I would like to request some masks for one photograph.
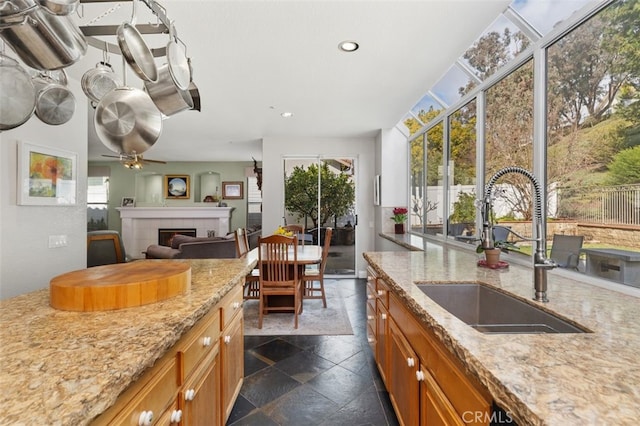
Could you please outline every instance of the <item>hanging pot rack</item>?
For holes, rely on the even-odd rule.
[[[122,53],[118,44],[110,43],[96,37],[101,36],[115,36],[119,25],[88,25],[79,27],[85,37],[86,41],[90,46],[116,54],[121,55]],[[136,24],[135,27],[141,34],[170,34],[170,28],[172,24],[167,15],[164,7],[154,0],[138,0],[146,5],[157,18],[159,22],[151,24]],[[130,2],[134,0],[80,0],[80,4],[91,3],[115,3]],[[156,48],[150,48],[151,52],[154,57],[163,57],[167,55],[166,46]],[[176,40],[179,37],[175,36]]]

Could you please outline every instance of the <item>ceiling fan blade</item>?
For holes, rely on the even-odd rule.
[[[123,156],[115,155],[107,155],[104,154],[101,156],[105,157],[112,158],[123,159],[127,159]]]
[[[141,161],[146,162],[152,163],[167,164],[167,162],[166,161],[156,160],[141,158],[139,158]]]

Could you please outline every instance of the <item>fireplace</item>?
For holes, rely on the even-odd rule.
[[[176,234],[185,235],[195,237],[196,235],[196,228],[158,228],[158,244],[165,246],[171,246],[171,241]]]

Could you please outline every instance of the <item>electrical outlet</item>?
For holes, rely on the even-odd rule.
[[[49,243],[48,247],[51,248],[55,248],[66,247],[68,244],[67,235],[50,235],[49,238]]]

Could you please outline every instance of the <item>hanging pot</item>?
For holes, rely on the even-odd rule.
[[[104,145],[114,152],[129,154],[135,153],[141,154],[151,147],[158,139],[162,130],[162,115],[147,93],[140,89],[128,87],[119,87],[106,94],[100,101],[95,109],[94,123],[97,135]]]
[[[178,89],[186,91],[191,81],[191,71],[190,62],[186,55],[186,45],[184,50],[178,42],[178,39],[176,35],[173,21],[170,26],[170,40],[166,47],[166,52],[168,68],[170,75]]]
[[[150,81],[155,82],[158,78],[158,72],[153,55],[139,32],[135,26],[135,20],[136,0],[132,0],[132,17],[129,23],[122,23],[118,28],[116,33],[118,44],[124,58],[138,76],[145,81]]]
[[[57,16],[47,12],[37,5],[12,15],[0,16],[0,37],[4,39],[27,66],[40,70],[54,70],[68,66],[76,62],[86,53],[87,43],[78,27],[69,16]]]
[[[170,73],[168,63],[159,68],[159,77],[157,82],[144,82],[145,89],[159,110],[168,117],[177,113],[194,107],[193,100],[188,90],[183,90],[177,87]]]
[[[201,107],[199,90],[195,84],[194,82],[191,82],[188,89],[194,104],[193,109],[199,111],[201,111]]]
[[[21,67],[17,61],[0,53],[0,97],[0,131],[12,129],[21,125],[30,119],[35,109],[36,99],[36,90],[28,73]]]
[[[54,81],[50,76],[43,75],[33,80],[37,91],[35,111],[36,116],[43,122],[50,125],[59,125],[68,122],[72,117],[75,110],[75,98],[72,92],[65,86]]]
[[[52,14],[61,16],[68,15],[74,12],[80,2],[79,0],[38,0],[38,3],[47,11]]]
[[[81,82],[81,86],[86,96],[92,101],[97,104],[102,98],[105,95],[118,87],[122,86],[122,83],[108,62],[99,62],[96,67],[84,73]]]

